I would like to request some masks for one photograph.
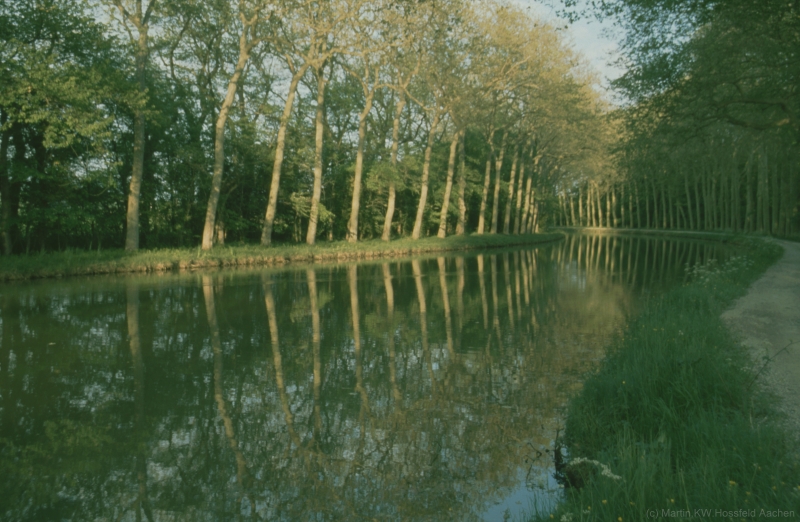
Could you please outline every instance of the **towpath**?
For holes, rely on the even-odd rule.
[[[763,276],[751,285],[746,295],[737,300],[732,307],[722,315],[722,319],[735,334],[741,335],[742,342],[750,349],[759,368],[767,356],[770,360],[764,372],[769,387],[783,399],[782,409],[786,412],[790,426],[796,433],[800,433],[800,243],[772,240],[784,247],[785,252],[782,258],[765,272]]]

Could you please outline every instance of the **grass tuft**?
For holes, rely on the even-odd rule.
[[[773,408],[774,400],[755,380],[756,371],[746,349],[736,342],[720,319],[721,313],[781,255],[781,247],[755,239],[736,239],[739,254],[720,266],[690,269],[690,282],[651,301],[614,343],[598,372],[587,379],[582,390],[569,404],[564,442],[572,459],[592,459],[605,465],[622,480],[613,480],[599,473],[593,474],[582,489],[569,488],[554,513],[538,513],[536,520],[613,520],[638,521],[655,518],[740,520],[781,516],[785,519],[800,519],[800,489],[796,434],[790,433],[781,425],[778,412]]]

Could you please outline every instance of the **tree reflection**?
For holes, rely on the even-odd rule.
[[[133,370],[134,386],[134,408],[135,412],[134,435],[136,442],[136,472],[138,487],[138,492],[134,505],[134,510],[137,521],[141,520],[142,511],[148,520],[154,520],[147,492],[147,481],[146,442],[144,430],[145,423],[144,408],[144,367],[141,349],[141,342],[139,328],[139,288],[134,282],[126,287],[126,313],[128,337]]]
[[[532,488],[546,480],[548,462],[539,458],[530,474],[525,459],[550,446],[565,402],[581,385],[577,377],[602,358],[604,343],[623,325],[641,294],[684,280],[683,266],[725,255],[718,247],[659,239],[578,235],[544,249],[410,260],[406,262],[182,276],[7,287],[0,296],[0,473],[0,513],[9,520],[61,519],[183,520],[252,518],[265,520],[338,519],[442,520],[478,518],[486,503],[519,485],[520,469]]]

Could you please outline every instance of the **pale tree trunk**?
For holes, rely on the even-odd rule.
[[[434,136],[440,117],[438,110],[436,110],[429,132],[424,157],[420,193],[420,197],[413,230],[412,235],[412,239],[419,239],[421,234],[423,217],[427,198],[429,178],[430,161]]]
[[[478,234],[483,234],[485,231],[485,216],[490,183],[492,154],[490,153],[486,161],[485,175],[482,193],[481,205],[480,206],[478,226],[476,232]]]
[[[535,217],[534,211],[536,204],[535,200],[536,190],[535,186],[532,190],[531,194],[527,213],[528,215],[527,223],[526,228],[526,233],[534,233]]]
[[[397,157],[399,145],[399,138],[400,120],[406,101],[404,94],[401,93],[395,109],[395,113],[393,122],[391,154],[391,165],[396,168],[397,164]],[[382,241],[389,241],[391,237],[391,228],[395,209],[396,193],[395,181],[392,177],[389,182],[387,207],[382,236]]]
[[[569,198],[570,212],[570,224],[574,227],[576,223],[575,208],[574,202],[574,198],[571,194]]]
[[[371,89],[368,83],[363,84],[365,99],[365,104],[363,110],[359,115],[358,138],[357,152],[353,185],[351,205],[351,213],[348,222],[347,241],[352,243],[358,241],[358,215],[360,207],[361,179],[362,181],[363,162],[366,127],[366,120],[372,106],[375,90],[377,87],[378,77],[376,72],[376,77]]]
[[[125,251],[136,251],[139,247],[139,229],[141,185],[143,176],[146,123],[145,119],[144,108],[140,106],[135,109],[134,118],[134,139],[132,171],[129,187],[126,221],[126,232]],[[144,96],[146,89],[146,66],[149,52],[148,45],[148,23],[150,15],[155,4],[155,0],[152,0],[143,16],[141,0],[137,0],[134,13],[128,13],[119,1],[115,3],[126,21],[136,27],[138,34],[135,62],[137,89],[140,95]]]
[[[441,209],[438,233],[438,238],[446,238],[447,214],[449,206],[455,168],[455,164],[457,148],[463,131],[458,129],[454,135],[451,142],[450,149],[444,196]]]
[[[492,211],[491,233],[497,233],[499,214],[499,200],[500,194],[501,172],[508,132],[507,130],[503,135],[501,142],[499,155],[495,165],[495,178],[494,197]]]
[[[479,234],[483,234],[485,230],[485,214],[486,212],[491,173],[491,163],[493,156],[494,148],[493,146],[494,128],[490,133],[487,141],[490,147],[490,153],[486,163],[485,175],[483,187],[481,203],[480,207],[478,227],[476,233]]]
[[[515,145],[514,154],[512,161],[510,176],[508,187],[508,197],[505,208],[503,226],[503,234],[510,234],[511,214],[513,206],[513,200],[517,166],[519,159],[519,153],[518,146]]]
[[[520,232],[522,217],[522,210],[523,188],[525,173],[525,164],[524,159],[522,159],[519,166],[519,176],[518,181],[517,194],[515,203],[516,217],[514,224],[513,231],[514,234],[519,234]]]
[[[326,84],[323,65],[320,69],[315,71],[317,79],[317,102],[315,118],[315,142],[314,177],[308,227],[306,239],[306,243],[314,246],[317,233],[317,229],[319,213],[319,206],[321,194],[322,177],[323,167],[322,163],[324,120],[324,99]]]
[[[465,200],[466,180],[465,142],[465,132],[462,131],[459,143],[459,167],[458,190],[458,204],[459,212],[455,235],[463,235],[465,232],[466,214],[467,209]]]
[[[213,240],[218,203],[220,195],[225,156],[224,151],[225,127],[230,108],[235,98],[238,85],[249,57],[252,46],[247,40],[250,24],[245,23],[239,40],[239,57],[233,74],[229,82],[226,95],[220,108],[215,127],[215,142],[214,147],[215,155],[211,188],[207,208],[201,246],[203,250],[210,250],[213,245]]]
[[[527,233],[528,224],[530,217],[530,203],[532,195],[532,190],[533,172],[531,172],[527,178],[525,191],[524,202],[521,215],[520,233]]]
[[[293,75],[290,84],[284,108],[279,125],[276,141],[276,147],[268,203],[260,241],[261,245],[266,246],[271,244],[273,226],[277,207],[277,200],[280,183],[281,170],[284,157],[285,141],[286,131],[291,114],[298,84],[310,65],[306,63],[301,66]]]
[[[602,205],[600,191],[598,186],[595,190],[596,204],[596,209],[598,220],[598,227],[604,227],[603,214],[603,209]]]

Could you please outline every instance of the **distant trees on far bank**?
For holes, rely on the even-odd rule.
[[[608,176],[588,177],[560,189],[558,223],[571,225],[757,232],[781,236],[800,236],[800,93],[796,87],[800,68],[800,6],[795,2],[733,0],[725,2],[698,0],[677,3],[666,0],[605,0],[598,2],[595,14],[614,17],[627,32],[622,48],[628,67],[627,73],[614,83],[629,105],[617,112],[621,130],[615,157],[615,167]]]

